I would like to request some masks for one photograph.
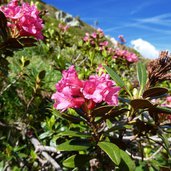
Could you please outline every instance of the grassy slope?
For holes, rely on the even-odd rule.
[[[70,29],[70,33],[76,36],[78,36],[78,38],[80,38],[84,36],[86,32],[90,32],[90,33],[96,30],[93,27],[78,19],[80,21],[81,27],[73,27]],[[55,23],[59,23],[60,21],[56,19],[55,14],[55,13],[60,10],[56,8],[41,1],[40,0],[39,8],[42,10],[47,10],[48,12],[47,17],[46,15],[48,22],[51,21]]]
[[[72,35],[77,36],[79,40],[84,36],[86,32],[87,32],[91,33],[95,31],[95,30],[96,29],[84,22],[79,19],[78,20],[80,21],[81,25],[81,27],[71,27],[69,31],[71,34]],[[50,20],[51,24],[52,22],[57,24],[57,23],[61,22],[60,21],[56,19],[55,14],[56,11],[58,11],[60,10],[56,8],[43,2],[40,0],[40,2],[39,6],[41,10],[46,10],[48,11],[48,15],[46,16],[48,23]],[[126,47],[128,50],[133,52],[139,56],[141,58],[139,59],[145,61],[147,60],[148,62],[148,59],[144,59],[141,54],[134,49],[127,47]],[[109,39],[108,42],[109,40],[109,45],[113,46],[112,45],[112,44]]]

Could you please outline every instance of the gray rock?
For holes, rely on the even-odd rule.
[[[56,19],[61,21],[65,23],[70,26],[75,27],[75,26],[80,27],[81,25],[82,24],[78,21],[80,20],[78,20],[71,15],[62,11],[58,11],[54,14],[56,15]]]

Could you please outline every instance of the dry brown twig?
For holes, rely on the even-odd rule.
[[[171,80],[171,55],[167,52],[169,51],[161,51],[160,56],[159,54],[159,58],[156,59],[149,62],[147,66],[148,77],[149,79],[147,83],[146,89],[147,87],[147,89],[150,88],[150,87],[155,85],[159,82],[161,82],[167,80]]]

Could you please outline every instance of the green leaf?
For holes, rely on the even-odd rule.
[[[145,65],[141,62],[138,62],[137,67],[137,75],[139,83],[141,88],[139,89],[143,90],[146,84],[147,80],[147,74]]]
[[[64,131],[62,132],[61,132],[57,135],[62,136],[69,136],[76,137],[87,138],[91,137],[91,134],[87,134],[74,131]]]
[[[65,160],[63,161],[63,165],[66,167],[71,168],[75,168],[76,167],[75,164],[75,159],[76,155],[73,155],[71,156]]]
[[[32,160],[36,160],[37,158],[37,153],[35,151],[31,150],[30,153]]]
[[[1,10],[0,12],[0,34],[3,38],[5,42],[6,38],[7,40],[8,34],[7,20],[3,12]]]
[[[157,113],[170,114],[171,114],[171,108],[167,107],[156,107],[155,110]]]
[[[47,71],[44,70],[40,71],[38,77],[40,78],[38,79],[43,79],[45,77],[46,73],[46,72]]]
[[[0,45],[0,48],[4,48],[2,47],[13,49],[19,49],[23,47],[18,41],[16,38],[10,38],[8,39],[3,43]]]
[[[128,171],[126,170],[130,171],[134,171],[136,166],[134,162],[128,154],[122,150],[120,150],[120,154],[123,161],[122,163],[121,161],[119,168],[122,168],[120,167],[125,168],[121,170]]]
[[[3,171],[4,165],[4,161],[1,161],[0,164],[0,171]]]
[[[86,140],[76,139],[74,140],[70,140],[63,143],[57,146],[57,150],[62,151],[84,151],[91,147],[92,145],[91,143]]]
[[[137,167],[136,167],[135,171],[144,171],[144,167],[145,166],[141,165]]]
[[[94,109],[91,114],[93,116],[97,116],[95,117],[99,116],[103,116],[111,110],[112,110],[113,106],[112,106],[106,105],[108,106],[101,106],[97,108]]]
[[[143,99],[133,99],[135,100],[131,100],[130,105],[135,109],[139,109],[152,108],[153,106],[152,102],[151,104],[150,101]]]
[[[30,60],[26,60],[25,62],[24,60],[24,67],[28,66],[30,64]]]
[[[123,109],[125,108],[118,110],[119,109],[114,109],[109,111],[106,115],[104,113],[104,116],[100,117],[102,118],[98,120],[97,123],[101,123],[100,122],[105,120],[108,119],[112,121],[114,118],[115,120],[115,116],[116,117],[123,114],[124,113],[129,111],[129,109]]]
[[[39,139],[43,139],[49,137],[53,134],[51,131],[46,131],[48,132],[45,132],[41,134],[40,133]]]
[[[68,114],[69,113],[65,114],[67,113],[63,113],[55,109],[54,111],[53,109],[53,114],[58,117],[65,119],[69,121],[71,121],[71,122],[76,124],[81,122],[84,121],[82,118]]]
[[[116,165],[119,165],[121,160],[120,150],[119,147],[112,143],[108,142],[99,142],[98,145],[111,159]]]
[[[36,39],[32,38],[22,38],[24,37],[18,39],[18,41],[25,47],[29,47],[37,45],[35,43],[38,41]]]
[[[118,74],[113,70],[107,66],[104,66],[111,78],[115,81],[117,85],[121,87],[125,87],[125,84],[124,83]]]
[[[142,98],[153,97],[164,95],[167,93],[168,93],[168,89],[159,87],[153,87],[155,88],[151,88],[145,91],[142,96],[144,97]]]
[[[169,156],[169,160],[171,157],[171,153],[169,147],[170,149],[170,144],[166,135],[162,133],[164,132],[163,131],[159,129],[158,132],[159,136],[163,141],[165,148],[166,149]]]
[[[108,119],[116,117],[123,114],[124,113],[129,111],[129,109],[123,108],[124,109],[116,110],[118,109],[113,110],[106,115],[105,118],[106,119]]]
[[[77,168],[75,167],[81,168],[85,166],[83,165],[87,164],[85,163],[89,161],[90,157],[91,156],[85,155],[73,155],[71,156],[65,160],[64,159],[63,164],[65,167],[72,168]]]

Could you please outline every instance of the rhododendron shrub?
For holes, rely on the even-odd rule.
[[[130,52],[127,50],[117,49],[113,51],[114,56],[112,57],[115,59],[120,58],[125,59],[129,62],[137,62],[138,60],[138,58],[136,54],[132,52]]]
[[[43,27],[43,20],[39,17],[40,13],[37,9],[35,5],[30,5],[27,3],[23,3],[20,5],[18,0],[13,0],[8,4],[0,7],[0,11],[2,11],[5,15],[8,21],[8,25],[10,29],[12,37],[15,38],[19,37],[20,36],[32,36],[36,38],[37,39],[43,39],[42,31]]]
[[[83,43],[78,44],[72,32],[72,27],[67,31],[67,25],[50,22],[55,20],[47,20],[48,23],[46,33],[47,41],[40,44],[35,44],[39,47],[21,50],[13,54],[13,58],[7,58],[9,53],[4,53],[5,48],[12,53],[16,49],[22,49],[24,42],[38,42],[33,37],[41,40],[41,36],[34,35],[35,31],[32,22],[35,15],[36,17],[35,7],[25,3],[22,4],[14,0],[7,5],[2,7],[0,13],[1,18],[0,23],[0,56],[0,136],[0,170],[63,170],[67,171],[72,170],[89,170],[93,171],[112,170],[132,171],[139,170],[170,170],[171,153],[170,152],[170,131],[171,127],[169,118],[171,113],[171,102],[170,97],[166,95],[170,93],[171,67],[171,56],[166,52],[162,53],[159,59],[153,60],[146,66],[142,61],[134,64],[137,61],[135,56],[123,44],[114,49],[106,39],[102,30],[98,30],[93,33],[87,33]],[[23,20],[19,20],[23,11],[21,10],[25,10]],[[166,97],[166,102],[161,106],[161,101]],[[7,67],[9,67],[9,72],[4,72]],[[11,36],[7,33],[11,28]],[[54,62],[54,58],[58,58],[57,63]],[[77,66],[79,74],[73,65]],[[30,28],[28,25],[28,18],[30,21]],[[54,93],[54,84],[56,84],[56,89]],[[77,28],[76,33],[82,29]],[[76,37],[82,41],[81,37]],[[62,70],[62,79],[60,79]],[[131,81],[133,77],[135,82]],[[7,23],[6,17],[8,20],[8,28]],[[59,78],[60,82],[56,83]],[[54,29],[50,28],[54,25]],[[92,58],[96,59],[92,62]],[[66,71],[66,67],[70,66]]]
[[[131,52],[127,51],[129,50],[124,50],[119,47],[115,48],[114,48],[110,46],[109,47],[109,43],[106,39],[102,30],[100,29],[97,30],[97,31],[90,34],[88,33],[86,33],[83,39],[84,44],[91,49],[91,47],[95,49],[103,55],[105,54],[105,57],[113,57],[111,58],[118,60],[116,59],[121,59],[125,60],[130,63],[134,63],[138,61],[138,57],[135,53]],[[125,44],[126,40],[124,39],[123,35],[120,35],[119,38],[119,42],[121,45],[121,46]]]
[[[167,104],[163,106],[158,103],[161,97],[165,96],[168,92],[167,88],[159,87],[154,87],[149,84],[151,67],[147,70],[143,63],[139,62],[137,65],[137,85],[133,87],[131,85],[131,80],[123,81],[121,77],[116,72],[106,65],[100,65],[97,69],[98,74],[90,75],[88,79],[83,80],[79,78],[74,66],[70,66],[68,70],[63,71],[61,80],[56,85],[56,92],[51,97],[54,101],[54,111],[56,112],[60,119],[68,120],[70,126],[58,134],[58,135],[68,136],[63,142],[57,145],[57,150],[66,151],[70,156],[64,160],[63,164],[64,166],[73,168],[75,167],[76,163],[75,159],[77,156],[80,160],[85,157],[92,156],[88,161],[90,162],[95,159],[101,164],[99,168],[97,165],[96,169],[107,170],[110,166],[110,170],[125,168],[126,171],[134,171],[137,167],[134,165],[140,165],[139,159],[140,160],[144,159],[144,165],[148,164],[148,161],[152,162],[152,155],[159,156],[163,152],[162,158],[163,161],[165,155],[167,159],[165,165],[168,165],[168,159],[170,158],[170,154],[167,137],[166,136],[170,127],[168,120],[171,113],[170,102],[170,97],[167,97]],[[167,68],[163,69],[159,66],[166,60],[160,59],[152,62],[151,65],[157,64],[155,65],[159,67],[159,72],[161,76],[166,73]],[[156,84],[162,78],[157,74],[153,75]],[[109,166],[110,161],[105,157],[109,156],[114,165]],[[68,165],[68,161],[72,161],[75,165],[73,166]],[[84,155],[78,154],[78,152],[85,151]],[[153,151],[158,151],[159,155]],[[66,110],[70,108],[75,110]],[[151,146],[150,150],[146,150]],[[133,158],[136,162],[136,164],[134,163]],[[94,37],[98,35],[93,34]],[[55,109],[59,110],[57,113]],[[118,99],[120,100],[118,104]]]
[[[56,84],[56,88],[57,92],[52,95],[52,99],[55,101],[54,106],[55,108],[63,111],[69,108],[80,108],[85,109],[85,105],[87,105],[89,109],[95,108],[96,104],[98,104],[104,102],[105,102],[109,105],[112,105],[117,106],[118,104],[118,95],[120,88],[121,87],[116,86],[114,81],[110,80],[110,78],[108,74],[96,75],[91,75],[88,80],[80,80],[76,71],[73,65],[67,70],[63,71],[62,75],[62,79]],[[91,107],[86,104],[92,104]]]

